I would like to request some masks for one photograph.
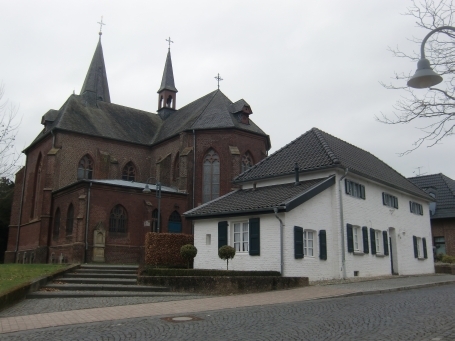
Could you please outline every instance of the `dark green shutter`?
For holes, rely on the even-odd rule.
[[[382,192],[383,205],[386,205],[386,198],[385,200],[386,195],[385,192]]]
[[[326,230],[320,230],[319,233],[319,246],[320,254],[319,258],[322,260],[327,260],[327,247],[326,234]]]
[[[371,246],[371,252],[374,256],[376,253],[376,245],[375,234],[375,230],[372,228],[370,228],[370,232]]]
[[[300,259],[304,258],[303,241],[303,229],[302,227],[294,226],[294,249],[295,259]]]
[[[249,221],[249,254],[252,255],[260,255],[260,219],[258,218],[251,218]]]
[[[362,199],[366,199],[365,192],[365,187],[364,185],[360,185],[360,191],[361,197]]]
[[[389,255],[388,240],[388,238],[387,231],[383,231],[382,234],[383,232],[383,237],[384,251],[384,255]]]
[[[417,258],[418,258],[418,252],[417,241],[417,237],[415,236],[413,236],[414,252],[414,257]]]
[[[345,190],[346,194],[349,194],[349,182],[346,178],[345,180]]]
[[[228,231],[228,226],[227,221],[222,221],[218,222],[218,249],[223,246],[228,244],[227,243]]]
[[[352,252],[354,251],[353,234],[353,228],[351,224],[347,224],[347,240],[348,252]]]
[[[410,212],[412,213],[413,212],[412,207],[412,203],[413,202],[409,201]]]
[[[364,227],[362,227],[363,246],[363,249],[364,253],[368,254],[369,252],[368,234],[368,229],[365,225]]]
[[[426,259],[428,258],[427,251],[426,238],[422,238],[423,250],[424,254],[424,258]]]

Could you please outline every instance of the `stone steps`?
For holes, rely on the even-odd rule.
[[[167,287],[161,286],[146,286],[137,284],[137,274],[138,266],[130,265],[117,265],[83,264],[73,272],[62,275],[38,291],[27,295],[27,298],[55,298],[76,297],[80,298],[87,297],[124,297],[177,296],[186,294],[171,293]]]

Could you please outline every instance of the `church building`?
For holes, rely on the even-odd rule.
[[[144,236],[148,231],[192,234],[192,222],[184,218],[183,213],[204,203],[228,193],[237,186],[231,181],[239,174],[267,156],[271,139],[251,120],[252,108],[244,99],[232,101],[218,89],[205,95],[178,109],[176,102],[178,90],[175,86],[170,49],[167,54],[162,80],[158,90],[158,106],[156,114],[111,103],[100,33],[100,37],[79,96],[73,93],[58,110],[50,110],[41,117],[43,129],[24,151],[26,158],[25,166],[16,174],[16,182],[5,262],[35,263],[70,262],[140,263],[144,258]]]

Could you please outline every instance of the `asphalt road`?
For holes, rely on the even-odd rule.
[[[189,321],[175,322],[169,321],[171,317],[139,318],[87,324],[81,324],[4,334],[0,337],[2,341],[21,340],[164,340],[202,340],[206,341],[217,340],[383,340],[427,340],[440,341],[455,340],[455,285],[445,285],[435,287],[378,294],[271,305],[260,306],[186,315],[195,318]]]

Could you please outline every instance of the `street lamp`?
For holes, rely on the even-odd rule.
[[[449,26],[443,26],[435,29],[431,31],[426,35],[421,44],[421,57],[417,65],[417,69],[414,75],[408,80],[407,85],[410,87],[419,89],[424,88],[428,88],[432,86],[436,85],[442,82],[443,78],[441,76],[434,72],[430,65],[429,60],[425,58],[424,46],[429,37],[433,34],[440,31],[444,30],[448,30],[455,31],[455,27]]]
[[[155,185],[156,196],[158,199],[158,212],[157,229],[158,234],[160,231],[160,213],[161,193],[161,186],[160,182],[157,182]],[[151,193],[151,191],[149,185],[149,180],[153,178],[154,177],[149,177],[146,182],[145,188],[143,189],[143,193]]]

